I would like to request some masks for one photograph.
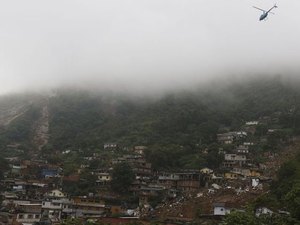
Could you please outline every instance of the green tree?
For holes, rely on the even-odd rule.
[[[278,214],[267,215],[255,216],[254,212],[249,211],[245,212],[237,212],[237,211],[231,213],[227,215],[222,223],[222,225],[294,225],[298,224],[299,225],[299,221],[296,220],[287,215],[276,215]]]
[[[223,154],[219,154],[219,149],[217,145],[214,144],[210,146],[208,150],[208,155],[207,153],[206,158],[207,166],[210,168],[215,169],[219,167],[222,162],[224,158],[224,156]]]
[[[113,170],[112,177],[111,186],[114,191],[121,194],[125,194],[128,193],[129,189],[130,186],[135,179],[135,175],[132,169],[129,164],[125,163],[120,163],[116,165]]]
[[[61,223],[61,225],[82,225],[82,221],[78,219],[72,218],[70,218],[66,220]]]
[[[9,167],[7,160],[3,159],[5,158],[0,157],[0,182],[4,177],[4,175],[3,175],[5,171],[6,171],[10,168]]]
[[[284,196],[284,200],[287,206],[289,211],[291,212],[292,216],[300,220],[300,180],[298,180],[293,186],[291,190]]]
[[[254,215],[253,213],[249,212],[242,212],[234,211],[236,212],[231,212],[231,213],[227,215],[222,224],[225,225],[258,225],[258,220]]]

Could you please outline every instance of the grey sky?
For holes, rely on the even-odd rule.
[[[274,11],[277,15],[270,15],[268,21],[264,22],[257,21],[261,12],[252,8],[252,4],[267,9],[275,3],[270,0],[190,0],[80,0],[0,0],[0,93],[23,89],[55,87],[59,85],[76,85],[80,84],[119,89],[154,91],[176,87],[184,87],[217,77],[225,77],[230,75],[245,76],[252,74],[273,74],[296,73],[300,71],[300,0],[276,0],[279,8]]]

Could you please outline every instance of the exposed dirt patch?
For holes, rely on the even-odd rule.
[[[40,151],[48,142],[49,136],[49,117],[48,104],[46,104],[42,107],[41,111],[41,115],[39,119],[36,122],[34,126],[35,131],[34,132],[33,142],[37,149],[38,150]]]

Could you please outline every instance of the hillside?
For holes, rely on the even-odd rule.
[[[216,132],[221,131],[232,130],[249,120],[253,120],[276,113],[280,116],[278,126],[282,128],[290,128],[291,132],[299,133],[300,117],[299,109],[300,99],[299,91],[288,84],[282,82],[280,78],[272,79],[265,78],[250,81],[245,83],[239,82],[220,88],[219,86],[190,91],[171,93],[160,98],[134,97],[132,98],[120,95],[106,94],[101,95],[93,92],[70,90],[66,91],[58,90],[55,95],[50,97],[46,100],[35,96],[15,103],[11,108],[10,118],[6,114],[8,101],[0,101],[0,118],[8,118],[2,124],[7,124],[1,128],[0,138],[3,149],[7,144],[21,143],[38,149],[45,145],[46,149],[64,150],[68,148],[73,149],[102,149],[104,143],[116,143],[120,146],[148,145],[164,146],[171,145],[182,146],[193,149],[200,145],[213,143],[216,139]],[[36,129],[47,129],[42,135],[42,141],[32,141],[40,139],[34,135],[41,132]],[[37,121],[43,121],[41,125],[36,125]],[[36,142],[43,143],[42,146],[37,146]],[[47,119],[41,120],[42,116]]]
[[[300,121],[298,111],[293,111],[293,122],[290,117],[289,110],[297,110],[300,99],[299,92],[288,85],[282,83],[278,80],[266,80],[253,81],[246,84],[234,84],[222,90],[202,90],[169,94],[159,99],[152,100],[147,98],[133,99],[120,96],[100,96],[86,92],[60,93],[49,100],[50,122],[50,142],[54,148],[62,149],[67,148],[97,148],[102,147],[104,143],[115,142],[122,146],[164,144],[173,144],[194,146],[200,143],[211,143],[215,141],[217,130],[224,128],[234,129],[248,120],[254,120],[264,116],[269,116],[277,112],[281,112],[282,125],[288,127],[293,126],[296,130]]]
[[[215,204],[221,203],[238,210],[249,209],[244,215],[255,221],[263,220],[264,217],[255,218],[254,209],[261,207],[269,207],[274,213],[273,219],[289,221],[293,224],[299,218],[299,198],[300,94],[297,83],[287,83],[278,78],[260,79],[223,85],[214,85],[192,90],[170,93],[160,97],[139,97],[79,90],[57,90],[50,96],[31,95],[0,98],[0,114],[4,119],[0,131],[0,180],[5,177],[50,182],[69,196],[96,196],[105,200],[107,204],[123,204],[135,209],[145,197],[153,210],[148,211],[148,206],[138,212],[141,218],[155,218],[163,221],[167,219],[178,221],[203,219],[215,212]],[[224,220],[239,219],[241,215],[233,213]],[[105,143],[116,144],[109,148],[104,147]],[[21,164],[25,170],[16,170]],[[284,212],[288,213],[282,216],[280,211]],[[10,187],[2,185],[2,189]]]

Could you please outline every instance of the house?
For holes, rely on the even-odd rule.
[[[40,203],[21,203],[16,206],[17,210],[16,221],[23,224],[32,224],[35,222],[39,222],[41,218],[41,214],[42,204]]]
[[[18,197],[16,193],[10,192],[6,192],[2,193],[2,194],[4,198],[5,199],[9,199],[7,200],[12,199],[17,199]]]
[[[164,173],[158,176],[158,183],[168,189],[175,188],[177,187],[177,182],[179,179],[179,175],[178,175],[174,173]]]
[[[247,137],[247,132],[243,131],[235,131],[237,132],[232,132],[234,133],[236,138],[238,139]]]
[[[225,154],[224,157],[225,161],[223,162],[223,166],[228,168],[232,168],[233,167],[236,165],[237,165],[241,166],[245,164],[247,159],[245,155],[235,154]]]
[[[206,168],[201,169],[200,172],[200,173],[205,174],[212,174],[213,172],[214,171],[210,169],[206,167]]]
[[[152,172],[151,167],[152,169],[152,167],[151,163],[146,162],[146,160],[140,155],[124,155],[123,157],[119,157],[113,160],[112,163],[113,165],[116,164],[124,162],[128,163],[132,168],[132,169],[137,176],[142,176],[140,177],[146,176],[150,176]]]
[[[12,165],[11,169],[11,173],[17,175],[21,175],[21,170],[24,169],[22,166],[18,165]]]
[[[156,185],[149,185],[145,187],[141,187],[140,192],[141,195],[146,196],[157,196],[162,194],[162,192],[166,189],[162,186]]]
[[[105,151],[106,150],[116,150],[118,147],[119,146],[115,143],[105,143],[103,147]]]
[[[245,123],[247,126],[252,126],[260,124],[259,123],[259,121],[249,121]]]
[[[146,146],[135,146],[134,149],[133,149],[136,154],[138,154],[143,155],[145,151],[147,148]]]
[[[41,173],[42,177],[46,178],[57,177],[59,176],[59,172],[58,169],[52,169],[44,168]]]
[[[42,213],[45,217],[45,215],[52,221],[60,221],[62,213],[63,205],[62,201],[53,199],[48,201],[43,201],[42,204]]]
[[[187,191],[195,191],[199,190],[200,187],[201,175],[198,171],[193,172],[193,171],[189,172],[184,172],[176,173],[177,176],[178,174],[179,179],[177,182],[177,188],[178,190]]]
[[[127,156],[126,160],[127,164],[128,162],[132,168],[134,172],[137,176],[150,176],[152,172],[152,167],[151,163],[146,162],[146,161],[143,157],[139,156],[140,157],[135,157]]]
[[[243,145],[246,146],[253,146],[255,144],[252,142],[244,142]]]
[[[72,200],[65,198],[61,198],[63,199],[59,199],[59,203],[60,202],[62,203],[62,207],[61,216],[63,218],[65,218],[69,216],[74,217],[76,216],[76,209],[73,205],[73,201],[70,201]]]
[[[30,213],[18,213],[16,217],[16,221],[19,223],[24,224],[32,224],[36,222],[39,222],[41,218],[41,213],[37,212],[34,212]]]
[[[231,144],[236,140],[247,137],[247,133],[244,131],[235,131],[233,132],[229,132],[221,134],[217,134],[217,138],[218,142],[222,143],[223,144]]]
[[[57,189],[53,189],[55,190],[51,190],[50,192],[46,193],[46,197],[55,198],[64,198],[65,196],[65,194],[61,191]]]
[[[272,215],[273,213],[273,211],[265,207],[259,207],[258,209],[257,207],[255,214],[256,216],[265,215]]]
[[[41,212],[42,204],[39,200],[38,202],[20,202],[17,204],[16,205],[17,210],[24,212],[39,212],[39,213]]]
[[[213,215],[220,216],[225,216],[225,215],[230,213],[231,209],[225,206],[227,205],[224,203],[214,203],[213,206],[214,210]]]
[[[97,186],[104,187],[110,184],[110,183],[112,179],[111,175],[109,173],[105,172],[98,172],[100,173],[96,173],[94,174],[98,177],[97,178],[96,182]]]
[[[137,179],[131,183],[129,190],[134,194],[136,194],[140,192],[141,188],[148,186],[146,185],[148,184],[144,181],[140,179]]]
[[[240,146],[236,147],[235,152],[239,154],[239,153],[244,154],[248,154],[249,152],[249,147],[244,145],[238,145]]]
[[[217,138],[218,142],[222,143],[223,144],[232,144],[235,138],[234,134],[230,132],[229,133],[219,134],[217,134]]]
[[[75,215],[76,217],[91,216],[99,216],[105,213],[106,211],[106,209],[104,201],[103,201],[98,198],[92,198],[85,196],[76,196],[78,197],[74,197],[71,199],[72,203],[71,207],[68,208],[74,208]]]
[[[18,192],[24,192],[25,190],[25,185],[23,184],[17,184],[13,186],[12,189],[13,191]]]

